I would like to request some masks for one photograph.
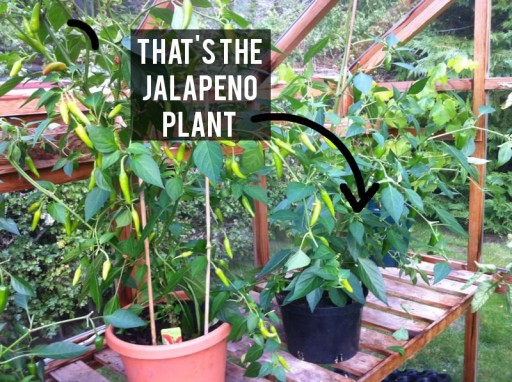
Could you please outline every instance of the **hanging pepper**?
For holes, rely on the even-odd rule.
[[[184,160],[184,156],[186,148],[186,143],[184,142],[183,141],[180,145],[180,146],[177,151],[176,158],[178,164],[179,164]]]
[[[93,144],[88,135],[86,130],[83,125],[78,124],[77,125],[74,129],[74,131],[76,134],[88,148],[92,149],[94,148]]]
[[[338,150],[338,149],[334,143],[330,140],[328,138],[324,138],[325,141],[330,148]]]
[[[77,285],[80,279],[81,274],[82,270],[81,266],[79,266],[75,271],[72,283],[73,286]]]
[[[96,334],[94,341],[95,348],[97,351],[101,351],[103,349],[104,343],[104,339],[102,335]]]
[[[315,147],[310,140],[306,133],[302,132],[303,133],[300,133],[299,137],[301,141],[311,152],[316,153],[316,149]]]
[[[67,236],[71,236],[72,232],[72,227],[71,220],[69,212],[66,213],[65,222],[65,231]]]
[[[191,0],[183,0],[182,3],[182,11],[183,15],[182,22],[182,29],[187,29],[190,23],[193,9],[193,6]]]
[[[225,286],[229,286],[230,285],[228,280],[221,268],[215,268],[215,272],[217,276],[220,280]]]
[[[335,217],[335,210],[331,199],[329,194],[328,193],[325,189],[321,189],[320,192],[321,199],[322,199],[330,213],[331,213],[332,217]]]
[[[59,109],[61,117],[64,123],[64,124],[68,125],[70,121],[68,107],[65,101],[61,100],[59,105]]]
[[[41,5],[39,1],[37,1],[34,7],[32,12],[30,21],[29,26],[30,31],[35,34],[39,31],[40,27],[40,11]]]
[[[75,117],[78,121],[86,125],[90,123],[90,122],[86,115],[83,113],[75,102],[68,102],[67,105],[69,110]]]
[[[232,166],[232,162],[235,160],[231,157],[227,157],[225,162],[226,172],[229,178],[232,178],[233,174]]]
[[[224,219],[221,211],[219,208],[216,208],[215,211],[214,211],[217,218],[220,223],[223,223]]]
[[[40,207],[41,203],[41,201],[37,201],[35,202],[29,206],[28,211],[30,213],[34,212],[36,210]]]
[[[126,203],[130,205],[132,201],[131,194],[129,178],[125,170],[124,165],[124,157],[121,161],[120,171],[119,178],[119,182],[122,193]]]
[[[247,176],[242,173],[236,160],[233,160],[231,163],[231,168],[234,174],[238,177],[242,179],[247,179]]]
[[[9,75],[11,76],[9,77],[15,77],[20,71],[22,67],[22,64],[24,59],[20,59],[15,62],[12,67]]]
[[[131,213],[133,225],[134,228],[138,239],[139,238],[140,238],[141,233],[140,228],[141,230],[139,214],[136,209],[132,206]]]
[[[283,163],[281,159],[277,153],[273,152],[272,151],[273,161],[274,159],[274,164],[276,171],[276,175],[277,179],[280,179],[282,177],[283,171]]]
[[[30,375],[32,376],[36,376],[37,374],[37,367],[34,361],[32,359],[27,365],[27,369]]]
[[[67,69],[67,65],[65,63],[61,62],[52,62],[44,67],[42,73],[43,75],[47,75],[55,71],[64,71]]]
[[[7,304],[9,295],[9,291],[8,287],[4,285],[0,285],[0,314],[4,311]]]
[[[107,118],[111,119],[115,117],[119,114],[123,107],[123,105],[121,104],[117,104],[108,115]]]
[[[317,199],[315,197],[315,201],[313,203],[313,209],[310,223],[310,227],[313,227],[317,222],[320,215],[322,203]]]
[[[35,51],[44,55],[48,55],[45,47],[40,41],[27,36],[21,33],[16,33],[16,37],[23,41],[33,48]]]
[[[230,244],[229,238],[225,235],[223,243],[225,250],[227,254],[230,259],[233,259],[233,255]]]
[[[176,160],[174,155],[167,145],[164,146],[164,151],[166,155],[171,161],[175,161]]]
[[[31,228],[32,231],[35,231],[39,222],[42,212],[42,206],[40,206],[38,210],[36,210],[33,216],[33,218]]]
[[[276,138],[275,141],[276,144],[281,148],[293,154],[295,154],[295,152],[291,145],[283,141],[278,138]]]
[[[34,175],[38,178],[40,177],[40,175],[31,157],[27,155],[25,158],[25,162],[27,166]]]
[[[273,338],[277,337],[277,331],[276,333],[272,333],[267,329],[263,320],[264,319],[260,319],[258,322],[258,327],[260,332],[264,338]]]
[[[342,287],[346,289],[349,293],[351,293],[353,292],[353,288],[352,287],[347,279],[344,279],[340,280]]]
[[[279,354],[277,356],[279,362],[283,367],[286,371],[290,371],[291,370],[288,364],[284,358],[284,357]]]
[[[250,202],[246,196],[242,196],[241,202],[244,207],[251,217],[255,218],[255,215]]]
[[[109,272],[111,268],[111,263],[108,257],[103,263],[102,268],[102,279],[105,280],[108,278]]]

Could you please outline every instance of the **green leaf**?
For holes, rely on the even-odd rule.
[[[41,122],[38,127],[34,134],[33,141],[33,142],[35,145],[37,141],[41,135],[52,121],[52,119],[48,118]]]
[[[260,170],[265,165],[265,161],[264,152],[260,144],[256,143],[251,147],[245,148],[241,158],[241,162],[244,172],[251,174]]]
[[[25,77],[21,76],[16,76],[9,79],[3,83],[0,87],[0,97],[4,96],[7,93],[19,84]]]
[[[287,261],[285,265],[286,269],[287,272],[296,269],[305,267],[311,263],[311,259],[300,249],[292,255]]]
[[[434,269],[434,284],[435,284],[444,279],[449,275],[452,269],[448,262],[439,262],[435,264]]]
[[[397,352],[402,356],[405,357],[405,350],[403,346],[395,345],[387,347],[387,349],[392,351]]]
[[[286,194],[288,201],[291,203],[298,201],[311,195],[314,193],[315,189],[313,186],[302,183],[296,182],[290,182],[287,187]]]
[[[257,276],[257,278],[262,278],[269,274],[275,270],[280,268],[284,266],[288,259],[293,253],[289,249],[285,249],[278,252],[270,257],[270,259],[265,265]]]
[[[143,144],[139,142],[132,142],[127,149],[127,152],[134,155],[150,155],[150,151],[148,147]]]
[[[402,194],[392,186],[390,185],[384,189],[382,193],[382,205],[395,222],[398,223],[402,214],[404,206],[404,198]]]
[[[138,177],[142,179],[146,182],[150,184],[154,185],[158,187],[164,188],[160,174],[160,171],[158,166],[154,159],[149,155],[136,155],[131,158],[130,166],[133,171]]]
[[[439,207],[432,206],[441,221],[446,227],[448,229],[455,233],[460,235],[464,238],[468,238],[468,234],[455,218],[449,212]]]
[[[54,202],[53,202],[48,205],[47,212],[51,215],[53,219],[62,224],[65,224],[66,220],[66,210],[64,206],[58,203]]]
[[[20,233],[14,220],[9,218],[1,218],[0,216],[0,230],[4,230],[16,235],[20,235]]]
[[[165,189],[167,194],[171,199],[174,203],[183,193],[183,184],[182,179],[177,177],[173,177],[166,182]]]
[[[260,186],[254,185],[244,185],[243,188],[243,192],[252,198],[256,200],[258,200],[265,204],[268,204],[267,193],[265,189]]]
[[[498,166],[501,166],[509,162],[512,157],[512,141],[508,141],[500,146],[498,153]]]
[[[320,301],[322,297],[324,292],[323,288],[317,288],[311,292],[306,295],[306,299],[311,312],[315,312],[314,311],[317,305]]]
[[[392,332],[392,337],[397,340],[400,341],[407,341],[409,338],[409,334],[407,330],[403,327],[400,328],[393,333]]]
[[[364,285],[379,299],[383,302],[387,304],[386,293],[385,287],[384,280],[380,271],[376,264],[372,260],[363,258],[358,258],[357,260],[360,266],[359,270],[360,278]]]
[[[417,208],[422,212],[424,211],[424,208],[422,199],[414,190],[410,189],[405,189],[406,194],[407,198],[411,203],[411,204]]]
[[[264,349],[263,347],[257,344],[253,344],[249,349],[245,355],[244,358],[244,362],[253,362],[257,360],[263,355]]]
[[[488,280],[484,280],[478,287],[476,291],[471,304],[471,308],[472,312],[478,311],[489,299],[494,293],[496,286],[497,285]]]
[[[364,95],[368,95],[370,92],[373,85],[373,80],[372,76],[367,75],[363,73],[359,73],[354,77],[353,82],[357,90],[361,91]]]
[[[72,342],[60,341],[61,342],[56,342],[46,345],[38,345],[33,348],[30,352],[32,355],[43,358],[60,359],[74,358],[79,356],[90,350],[90,347],[79,345]]]
[[[137,314],[132,311],[128,309],[117,309],[113,314],[105,316],[104,319],[106,323],[111,325],[117,328],[124,329],[146,326],[146,322],[140,318]]]
[[[310,61],[313,57],[323,49],[326,47],[329,42],[329,36],[327,36],[321,39],[316,43],[305,53],[304,58],[304,65]]]
[[[357,221],[352,221],[349,226],[349,231],[354,238],[358,244],[363,245],[364,226],[361,222]]]
[[[430,79],[431,78],[427,77],[416,82],[409,88],[408,93],[410,95],[414,95],[420,93],[425,87]]]
[[[115,151],[118,149],[117,145],[115,141],[114,134],[109,128],[91,125],[87,125],[87,131],[91,140],[93,143],[96,150],[103,153],[110,153]]]
[[[31,297],[35,297],[36,295],[34,290],[30,284],[26,281],[25,280],[15,276],[11,276],[11,285],[12,287],[17,293]]]
[[[283,303],[286,304],[306,296],[308,294],[322,285],[323,280],[314,274],[314,269],[311,267],[300,273],[297,277],[297,281],[293,284],[292,291],[288,294]]]
[[[93,217],[103,206],[109,197],[109,192],[108,192],[97,187],[94,187],[87,195],[85,201],[85,220],[87,221]]]
[[[442,142],[441,150],[448,154],[454,158],[462,165],[464,169],[476,179],[478,178],[478,173],[474,167],[470,166],[465,155],[459,150],[452,146],[444,142]]]
[[[193,6],[195,7],[208,8],[212,6],[210,2],[207,0],[191,0]]]
[[[213,184],[217,184],[221,179],[220,175],[223,163],[223,158],[221,146],[218,142],[204,141],[200,141],[197,145],[193,152],[193,159],[195,164],[201,173],[208,177],[212,182]]]

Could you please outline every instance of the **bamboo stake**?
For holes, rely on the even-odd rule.
[[[204,335],[208,334],[209,330],[209,307],[210,293],[211,253],[211,225],[210,202],[210,195],[209,178],[205,177],[205,199],[206,204],[205,208],[206,218],[206,245],[207,263],[206,272],[205,295],[205,300],[204,323]]]
[[[145,257],[145,261],[147,268],[146,280],[148,288],[148,298],[150,318],[150,325],[151,331],[152,345],[157,345],[156,336],[156,329],[154,309],[153,291],[152,286],[151,264],[150,255],[149,239],[147,236],[144,241]],[[146,212],[146,206],[144,194],[144,191],[141,191],[139,195],[140,201],[141,223],[142,231],[146,227],[147,221]],[[139,186],[142,187],[142,179],[139,178]]]

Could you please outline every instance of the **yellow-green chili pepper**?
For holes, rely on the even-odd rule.
[[[223,243],[226,253],[230,259],[233,259],[233,255],[230,244],[229,238],[225,235]]]
[[[306,133],[302,132],[303,133],[300,133],[299,137],[301,141],[310,151],[315,153],[316,152],[316,148],[315,147],[310,140]]]
[[[230,285],[228,280],[221,268],[215,268],[215,272],[217,276],[220,280],[225,286],[229,286]]]
[[[283,367],[286,371],[290,371],[291,370],[285,359],[279,354],[277,356],[279,362]]]
[[[123,107],[123,105],[121,104],[117,104],[108,115],[107,118],[111,119],[115,117],[119,114]]]
[[[75,271],[72,283],[73,286],[77,285],[80,279],[81,274],[82,270],[81,266],[79,266]]]
[[[126,203],[130,205],[132,201],[131,194],[129,177],[127,174],[124,167],[124,161],[125,157],[121,161],[120,171],[119,178],[119,182],[122,193]]]
[[[61,62],[52,62],[44,67],[42,73],[44,74],[42,75],[47,75],[55,71],[64,71],[67,69],[67,65],[65,63]]]
[[[77,125],[74,129],[74,131],[76,134],[88,148],[92,149],[94,148],[93,144],[88,135],[86,130],[83,125],[78,124]]]
[[[320,192],[321,199],[322,199],[330,213],[331,213],[332,217],[335,217],[335,211],[334,206],[331,199],[329,194],[328,193],[325,189],[321,189]]]
[[[131,213],[133,225],[134,228],[138,239],[139,237],[140,239],[141,232],[141,228],[139,215],[136,209],[132,206]]]
[[[276,171],[276,175],[277,179],[280,179],[282,177],[283,171],[283,163],[281,159],[277,153],[273,152],[272,151],[273,161],[274,159],[274,164]]]
[[[40,175],[31,157],[27,155],[25,158],[25,162],[30,171],[38,178],[40,177]]]
[[[293,154],[295,154],[295,152],[291,145],[285,142],[278,138],[276,138],[275,141],[276,145],[285,150]]]
[[[69,116],[69,112],[67,104],[62,99],[59,105],[59,107],[60,115],[65,125],[69,124],[70,120]]]
[[[317,222],[320,215],[322,203],[317,199],[315,197],[315,201],[313,203],[313,209],[311,217],[310,226],[311,227],[313,227]]]
[[[191,0],[183,0],[182,3],[182,10],[183,14],[182,25],[182,29],[187,29],[190,23],[193,9],[193,6]]]
[[[108,278],[109,272],[111,268],[111,263],[109,259],[108,258],[103,262],[102,269],[102,279],[105,280]]]
[[[237,161],[235,160],[234,159],[231,163],[231,169],[234,174],[238,177],[242,179],[247,179],[247,176],[242,173],[239,166]]]
[[[33,218],[31,228],[32,231],[35,231],[39,222],[42,212],[42,208],[40,205],[39,209],[36,210],[33,216]]]
[[[41,5],[39,1],[37,1],[36,4],[33,9],[29,25],[30,31],[35,34],[39,31],[40,27],[40,9]]]
[[[72,227],[71,220],[69,212],[66,213],[65,222],[65,231],[67,236],[71,236],[72,232]]]
[[[29,206],[28,211],[30,213],[34,212],[36,210],[40,207],[41,203],[41,201],[37,201],[35,202]]]
[[[216,216],[220,223],[222,223],[224,220],[221,210],[218,208],[216,208],[215,211],[214,210]]]
[[[15,77],[20,71],[22,67],[22,64],[24,59],[19,59],[21,60],[17,60],[13,65],[10,72],[10,77]]]
[[[77,104],[73,102],[69,102],[67,105],[69,110],[75,117],[78,121],[86,125],[90,123],[89,119],[87,117],[80,109]]]
[[[241,201],[242,204],[247,211],[250,215],[250,216],[254,218],[255,216],[255,215],[250,202],[246,196],[242,196]]]
[[[182,162],[184,160],[184,156],[186,148],[186,143],[184,142],[183,141],[177,151],[176,158],[178,164]]]

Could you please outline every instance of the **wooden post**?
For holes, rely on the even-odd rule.
[[[475,5],[474,59],[479,63],[474,75],[473,102],[473,110],[475,114],[479,114],[479,108],[488,103],[488,97],[486,89],[486,79],[489,73],[491,21],[491,0],[476,0]],[[477,166],[479,176],[479,180],[470,183],[469,207],[468,270],[476,270],[475,261],[480,261],[482,253],[484,209],[485,194],[483,190],[485,184],[486,166],[482,164]],[[479,317],[478,313],[473,314],[469,312],[466,316],[465,338],[464,381],[468,382],[477,380],[477,368],[479,327]],[[476,138],[474,157],[486,159],[487,141],[487,131],[478,130]],[[487,129],[487,116],[481,116],[476,125],[481,128]]]
[[[255,200],[255,217],[253,220],[253,241],[254,251],[256,255],[255,260],[255,266],[261,266],[267,263],[270,257],[268,223],[268,211],[267,206],[263,203]],[[266,176],[260,176],[260,181],[259,185],[265,189],[267,185]]]

